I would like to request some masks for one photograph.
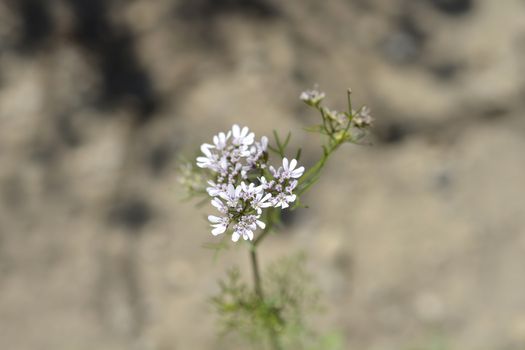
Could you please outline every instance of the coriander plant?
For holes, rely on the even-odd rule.
[[[219,282],[221,292],[212,299],[225,332],[236,332],[252,342],[254,346],[275,349],[333,349],[339,347],[337,337],[318,337],[306,327],[303,312],[316,306],[317,294],[314,288],[310,288],[310,276],[304,271],[303,256],[289,258],[271,265],[263,276],[260,271],[257,254],[257,249],[278,226],[283,210],[293,210],[300,207],[301,197],[318,179],[327,160],[343,143],[358,143],[365,135],[372,122],[369,110],[365,105],[355,111],[352,107],[351,90],[347,91],[348,109],[343,113],[322,106],[325,94],[315,89],[301,93],[300,99],[319,112],[321,121],[318,125],[304,129],[323,135],[322,156],[311,168],[307,169],[299,164],[302,149],[296,150],[294,158],[287,158],[290,133],[282,140],[274,130],[274,144],[264,135],[258,140],[248,127],[232,126],[231,130],[214,135],[211,143],[204,143],[200,148],[202,155],[196,159],[196,166],[191,163],[183,164],[181,182],[192,195],[200,195],[210,199],[215,212],[208,216],[213,236],[229,237],[216,247],[221,247],[229,241],[247,243],[253,277],[253,286],[249,287],[241,278],[238,269],[229,271],[226,279]]]

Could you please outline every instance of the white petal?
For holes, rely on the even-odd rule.
[[[249,145],[253,143],[254,141],[255,134],[253,132],[251,133],[250,133],[245,137],[244,142],[245,144]]]
[[[259,220],[256,221],[256,222],[258,226],[262,229],[264,229],[266,226],[267,225],[263,222]]]
[[[220,222],[221,222],[221,218],[213,215],[209,215],[208,218],[208,220],[212,223],[216,224]]]
[[[291,177],[296,178],[298,178],[302,176],[304,172],[305,168],[304,167],[300,167],[291,172]]]
[[[245,135],[247,135],[249,131],[248,126],[247,128],[246,126],[242,128],[240,135],[243,138],[247,136]]]
[[[240,236],[240,234],[236,231],[234,232],[233,232],[232,236],[232,240],[233,242],[237,242],[239,240]]]
[[[288,170],[289,163],[287,158],[285,156],[282,161],[283,167],[285,171]]]
[[[296,165],[297,165],[297,161],[296,159],[292,159],[290,162],[289,169],[289,171],[293,171],[291,170],[295,169]]]
[[[240,129],[238,125],[236,124],[235,123],[232,127],[232,133],[235,138],[239,137],[240,133]]]
[[[215,198],[211,200],[211,204],[218,209],[222,208],[223,204],[218,198]]]
[[[300,99],[303,100],[308,100],[309,98],[309,96],[307,92],[305,91],[303,91],[300,95]]]
[[[243,238],[246,240],[253,240],[254,236],[253,232],[251,231],[247,231],[246,234],[243,235]]]
[[[234,196],[236,196],[233,198],[237,198],[239,197],[242,190],[242,187],[241,186],[237,186],[236,190],[235,188]]]
[[[197,166],[201,168],[206,168],[210,166],[211,166],[211,162],[208,158],[202,157],[198,157],[197,160]]]
[[[235,188],[232,183],[228,184],[227,189],[227,193],[230,198],[234,198],[235,192]]]
[[[220,195],[222,192],[222,191],[214,187],[207,187],[206,190],[209,195],[213,197]],[[213,202],[212,203],[213,205]]]
[[[224,233],[226,229],[226,226],[225,226],[221,225],[223,226],[218,226],[211,231],[212,235],[216,236],[217,235]]]
[[[226,135],[222,132],[220,133],[219,134],[219,139],[221,147],[222,149],[225,145],[226,141],[227,138]]]
[[[204,153],[207,157],[211,157],[212,155],[209,149],[212,148],[213,148],[213,146],[208,144],[202,144],[200,148],[203,154]]]
[[[265,136],[264,135],[261,139],[261,146],[264,151],[267,149],[268,142],[268,138]]]

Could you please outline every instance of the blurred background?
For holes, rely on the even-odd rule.
[[[346,88],[352,87],[354,104],[369,104],[376,120],[371,146],[345,146],[332,158],[322,179],[303,200],[309,206],[286,216],[285,229],[262,245],[262,265],[294,252],[305,251],[326,303],[326,311],[316,322],[317,329],[341,331],[348,349],[525,349],[525,38],[525,0],[303,0],[1,0],[0,5],[0,349],[69,349],[236,349],[226,340],[219,340],[208,298],[218,291],[217,282],[226,268],[238,263],[247,274],[247,250],[234,247],[217,258],[202,245],[213,241],[204,215],[212,209],[181,201],[183,195],[176,181],[178,160],[182,156],[193,160],[198,146],[234,123],[247,124],[259,137],[275,129],[293,132],[292,147],[304,146],[302,164],[312,165],[319,155],[318,137],[301,129],[316,122],[318,116],[297,99],[300,92],[316,84],[327,93],[326,105],[339,110],[346,108]]]

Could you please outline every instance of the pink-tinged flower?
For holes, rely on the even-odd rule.
[[[248,127],[243,127],[242,129],[236,124],[235,123],[232,127],[232,133],[233,139],[232,141],[233,145],[240,146],[247,146],[251,145],[254,141],[254,136],[255,138],[254,132],[250,133]]]
[[[225,134],[222,132],[218,133],[220,134],[214,136],[213,139],[214,144],[216,149],[221,150],[223,150],[225,147],[226,149],[227,142],[231,135],[231,132],[229,132],[226,134]]]
[[[206,188],[207,193],[212,197],[215,197],[220,195],[220,193],[223,193],[226,186],[223,184],[217,184],[210,180],[209,179],[208,183],[210,186]]]
[[[208,219],[211,223],[212,228],[214,229],[210,232],[215,236],[221,234],[225,232],[229,224],[230,219],[226,216],[224,216],[220,217],[212,215],[208,215]]]
[[[197,166],[201,167],[202,168],[209,168],[213,170],[217,168],[218,160],[218,159],[217,155],[212,153],[210,149],[214,148],[214,146],[204,143],[206,144],[201,145],[200,149],[204,155],[197,158]]]
[[[242,236],[244,240],[253,240],[254,236],[253,231],[257,229],[258,225],[262,230],[266,227],[265,223],[259,220],[258,221],[259,216],[253,215],[246,215],[241,218],[238,223],[234,225],[233,230],[232,237],[232,241],[237,242]]]
[[[300,168],[295,169],[297,165],[297,160],[293,159],[289,162],[287,158],[283,158],[282,163],[282,167],[283,169],[281,177],[286,178],[298,178],[302,176],[304,172],[305,168],[301,166]]]
[[[262,209],[265,208],[270,207],[273,205],[270,201],[271,197],[272,197],[270,193],[267,193],[261,192],[257,194],[256,194],[255,198],[251,200],[251,205],[254,210],[260,215],[262,213]]]
[[[277,195],[277,196],[272,198],[272,202],[273,206],[277,208],[280,207],[283,209],[288,208],[290,203],[294,202],[296,198],[296,194],[289,194],[282,192]]]
[[[236,187],[231,184],[229,184],[226,189],[226,191],[219,194],[219,196],[225,200],[226,201],[226,205],[231,208],[236,208],[238,203],[239,203],[241,191],[242,191],[242,187],[240,185]]]
[[[263,187],[261,185],[257,186],[256,187],[254,183],[250,183],[247,186],[245,182],[241,182],[242,195],[243,199],[248,200],[255,197],[255,196],[263,191]]]
[[[273,180],[269,181],[263,176],[262,175],[259,179],[259,181],[264,190],[271,190],[275,184],[275,181]],[[273,168],[272,166],[271,168]]]
[[[228,208],[220,199],[215,197],[215,198],[212,199],[211,204],[220,212],[224,214],[225,214],[228,212]]]

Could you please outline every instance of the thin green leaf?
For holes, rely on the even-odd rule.
[[[278,135],[275,129],[274,128],[273,133],[274,137],[276,141],[278,148],[281,149],[282,147],[281,148],[281,143]]]
[[[280,155],[280,151],[277,149],[269,145],[267,146],[269,150],[279,155]]]
[[[282,147],[283,151],[284,151],[284,150],[287,146],[290,140],[291,136],[291,132],[289,131],[284,142]]]
[[[302,148],[299,148],[297,151],[295,158],[298,162],[300,159],[301,154],[302,152]]]

